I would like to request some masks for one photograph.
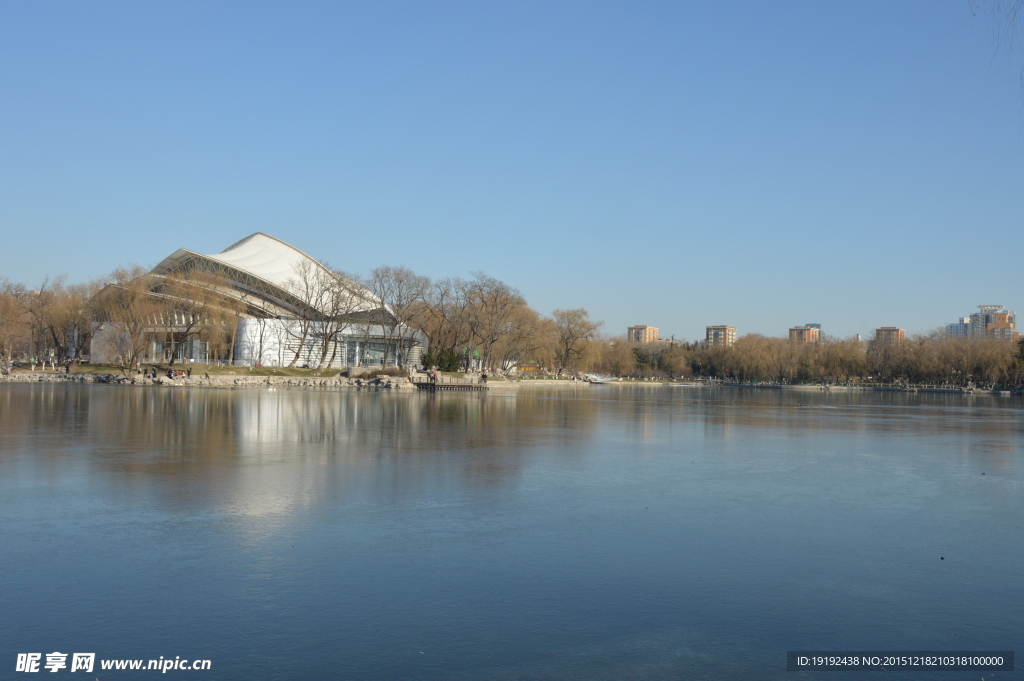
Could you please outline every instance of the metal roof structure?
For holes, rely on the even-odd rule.
[[[199,269],[220,275],[230,280],[235,287],[263,299],[277,307],[296,313],[305,305],[297,291],[300,270],[317,270],[331,277],[339,276],[302,251],[281,240],[266,234],[257,232],[237,242],[218,254],[203,254],[183,248],[177,250],[154,267],[150,274],[160,276]],[[371,291],[350,280],[345,282],[358,296],[358,301],[353,307],[354,312],[387,309]]]

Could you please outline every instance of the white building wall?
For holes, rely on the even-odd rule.
[[[236,339],[235,365],[288,366],[298,353],[299,357],[295,366],[319,366],[323,346],[317,327],[313,327],[303,343],[300,322],[293,320],[242,318],[239,323]],[[336,368],[362,365],[365,355],[369,355],[369,361],[379,364],[383,359],[384,329],[374,326],[367,335],[365,328],[350,328],[345,330],[328,350],[326,358],[326,366]],[[422,354],[424,338],[416,337],[419,343],[407,352],[406,363],[417,364]],[[389,365],[395,364],[394,347],[385,362]],[[413,339],[405,339],[407,344]]]

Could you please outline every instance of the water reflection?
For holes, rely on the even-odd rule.
[[[293,460],[324,463],[343,457],[402,460],[420,453],[469,452],[463,472],[473,479],[515,474],[532,447],[573,445],[583,449],[609,422],[626,428],[632,441],[646,445],[681,437],[709,439],[722,442],[749,437],[751,431],[784,431],[785,437],[814,440],[834,434],[877,434],[944,440],[943,446],[964,453],[1006,454],[1003,465],[1011,465],[1024,432],[1018,399],[976,396],[882,393],[811,393],[690,389],[597,389],[570,394],[532,390],[510,395],[417,394],[247,390],[243,391],[32,385],[8,385],[0,390],[0,442],[6,451],[33,449],[33,462],[60,461],[89,445],[91,464],[126,475],[155,473],[207,475],[211,469],[249,462]]]
[[[363,497],[367,488],[379,495],[390,484],[396,493],[422,493],[433,485],[450,484],[453,473],[471,485],[495,485],[517,476],[535,447],[584,446],[595,431],[595,403],[560,400],[521,400],[513,396],[444,395],[303,391],[158,389],[93,386],[18,385],[0,388],[0,447],[18,455],[4,458],[0,466],[50,467],[52,475],[79,475],[83,465],[109,481],[112,474],[124,486],[148,485],[156,495],[190,504],[197,494],[209,493],[233,512],[263,513],[282,512],[297,503],[305,506],[341,488]],[[369,462],[376,481],[342,479],[365,474]],[[225,485],[238,490],[225,505]],[[347,461],[348,468],[330,467]],[[417,475],[404,474],[413,467]]]
[[[1015,452],[1024,433],[1020,398],[935,393],[907,394],[892,392],[879,393],[839,392],[828,393],[773,390],[739,390],[728,388],[708,388],[634,389],[613,387],[592,394],[611,404],[614,416],[628,422],[641,441],[657,440],[657,428],[679,420],[700,426],[708,438],[727,440],[748,436],[751,430],[785,430],[788,437],[818,439],[825,433],[889,435],[954,439],[962,451]]]
[[[12,650],[96,650],[111,656],[207,653],[219,665],[218,678],[480,679],[485,678],[792,678],[784,670],[785,649],[948,649],[954,633],[958,647],[1020,649],[1024,598],[1019,573],[1024,547],[1017,539],[1024,510],[1020,400],[939,395],[835,394],[617,387],[462,395],[158,389],[109,386],[0,385],[0,573],[5,577],[0,634]]]

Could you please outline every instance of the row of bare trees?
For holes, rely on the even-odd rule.
[[[88,311],[88,302],[95,291],[95,285],[67,285],[63,278],[45,280],[38,289],[32,290],[0,278],[0,358],[3,362],[2,370],[6,372],[16,356],[35,357],[39,363],[46,362],[60,364],[87,351],[91,337],[92,324]]]
[[[448,278],[434,281],[402,267],[379,266],[364,277],[353,276],[307,260],[297,265],[286,289],[299,313],[282,325],[275,322],[281,311],[257,295],[224,295],[222,278],[211,272],[195,270],[156,277],[137,266],[117,269],[101,282],[80,286],[65,286],[62,280],[48,281],[35,292],[5,281],[0,283],[0,350],[6,371],[13,359],[54,354],[57,364],[87,354],[95,328],[104,354],[125,372],[139,368],[155,340],[162,346],[165,362],[173,366],[184,344],[201,340],[215,357],[240,340],[232,337],[241,315],[247,317],[246,332],[252,355],[260,359],[273,340],[294,349],[287,365],[307,364],[321,369],[335,364],[342,338],[361,337],[366,345],[383,340],[383,354],[404,368],[409,362],[408,351],[416,334],[425,334],[430,351],[422,358],[423,364],[449,370],[507,371],[525,363],[557,374],[582,371],[591,364],[590,354],[599,326],[583,309],[555,310],[550,318],[536,313],[516,288],[478,271],[468,279]],[[287,338],[270,339],[271,333],[283,333]]]
[[[770,381],[780,383],[808,382],[839,383],[853,380],[892,383],[902,382],[962,386],[970,383],[1016,385],[1024,381],[1024,344],[985,338],[946,337],[937,332],[911,338],[901,342],[864,342],[854,339],[825,338],[821,343],[803,343],[753,334],[742,337],[729,347],[679,343],[630,344],[623,340],[605,340],[592,343],[589,369],[616,376],[655,377],[680,377],[699,376],[742,381]]]
[[[0,279],[0,355],[5,373],[16,358],[58,365],[89,356],[97,321],[107,329],[101,340],[105,351],[123,371],[137,368],[152,342],[154,333],[163,333],[172,365],[183,343],[202,338],[214,347],[224,344],[223,329],[230,329],[240,312],[216,292],[214,279],[208,274],[199,272],[164,277],[154,283],[139,266],[117,269],[103,281],[77,285],[65,285],[63,278],[45,280],[37,290]]]
[[[477,364],[484,371],[505,372],[518,365],[530,364],[559,374],[584,370],[585,345],[596,337],[600,323],[591,320],[585,309],[555,310],[551,317],[544,317],[529,307],[519,290],[481,272],[474,272],[470,279],[450,278],[433,281],[422,279],[422,293],[408,308],[407,323],[423,330],[429,339],[430,353],[423,362],[447,370],[466,370]]]
[[[723,348],[679,343],[630,344],[620,339],[599,339],[599,326],[584,309],[555,310],[549,318],[535,312],[517,289],[479,271],[470,277],[433,280],[401,267],[379,267],[360,279],[312,262],[298,265],[288,288],[301,312],[283,328],[292,336],[290,366],[297,364],[303,351],[310,366],[321,368],[335,364],[342,336],[383,340],[384,354],[402,367],[408,364],[407,350],[414,335],[422,331],[430,347],[422,363],[452,371],[473,369],[501,373],[521,364],[558,374],[593,371],[618,376],[669,377],[702,376],[736,380],[842,382],[847,380],[952,384],[1018,384],[1024,376],[1024,345],[994,339],[945,337],[938,332],[891,343],[863,343],[854,339],[825,338],[821,343],[802,343],[750,334]],[[167,363],[173,365],[182,345],[199,339],[218,358],[236,343],[232,335],[242,314],[252,319],[258,358],[267,339],[260,332],[278,314],[264,300],[223,296],[221,277],[199,270],[153,278],[139,267],[117,269],[103,283],[68,286],[62,278],[44,281],[35,291],[0,279],[0,358],[5,372],[15,358],[33,356],[58,363],[87,354],[96,321],[109,323],[103,341],[107,353],[125,372],[139,366],[155,336],[162,331]]]
[[[85,310],[90,319],[100,323],[96,340],[102,347],[102,353],[113,358],[116,365],[124,372],[139,368],[155,340],[159,343],[169,368],[173,366],[185,345],[197,341],[204,343],[209,358],[222,356],[234,341],[233,334],[243,307],[235,300],[221,293],[217,276],[200,270],[176,273],[161,277],[151,277],[139,266],[116,269],[107,279],[107,284],[86,302]]]
[[[299,266],[288,290],[301,304],[300,318],[289,328],[297,347],[305,347],[313,339],[320,348],[319,369],[331,364],[327,348],[337,348],[336,338],[353,328],[369,343],[372,333],[383,340],[385,357],[392,357],[400,368],[408,365],[407,349],[418,331],[426,335],[429,351],[422,359],[423,364],[451,371],[464,371],[476,368],[492,372],[505,372],[520,364],[532,364],[554,372],[578,371],[582,368],[586,343],[594,339],[600,324],[589,319],[585,309],[557,310],[547,319],[529,307],[519,290],[481,272],[474,272],[470,279],[452,278],[433,280],[403,267],[384,266],[373,269],[366,277],[356,277],[311,264]]]

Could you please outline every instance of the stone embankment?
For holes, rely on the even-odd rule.
[[[388,389],[403,390],[412,390],[416,388],[409,379],[402,377],[380,376],[359,378],[331,377],[250,376],[218,375],[207,377],[199,375],[172,378],[162,375],[152,378],[135,374],[125,377],[119,374],[39,372],[16,372],[8,376],[0,375],[0,381],[27,383],[92,383],[173,387],[254,388]]]

